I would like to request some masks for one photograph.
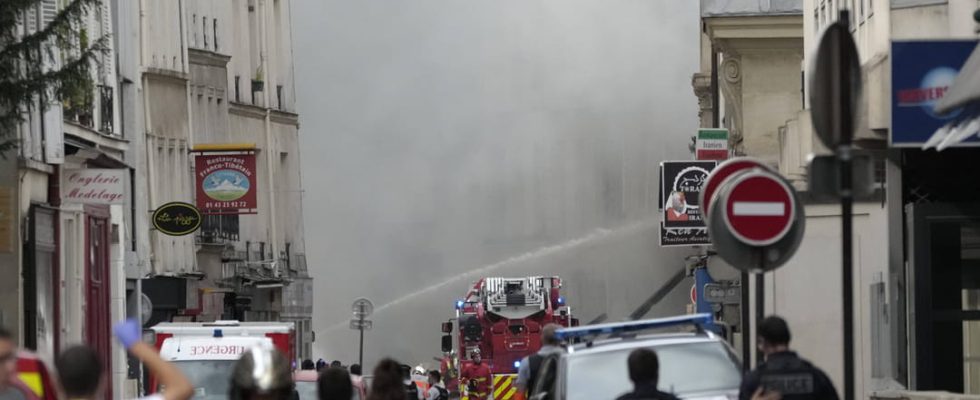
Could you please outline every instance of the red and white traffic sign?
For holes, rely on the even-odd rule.
[[[740,171],[752,168],[768,169],[762,162],[752,158],[743,157],[728,160],[721,163],[713,169],[704,183],[700,195],[699,203],[702,216],[707,221],[709,217],[709,213],[711,209],[710,204],[714,199],[715,192],[720,188],[722,184],[727,178]]]
[[[793,191],[784,180],[768,171],[756,170],[744,172],[732,178],[731,182],[726,184],[726,191],[721,197],[724,207],[723,221],[734,237],[746,244],[753,246],[768,246],[781,240],[790,230],[796,218],[796,199]]]

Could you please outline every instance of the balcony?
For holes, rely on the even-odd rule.
[[[237,241],[239,240],[239,220],[238,215],[205,215],[197,236],[197,242],[200,244],[224,244]]]

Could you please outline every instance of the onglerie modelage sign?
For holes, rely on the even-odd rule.
[[[64,169],[63,176],[62,200],[67,203],[102,204],[123,204],[125,197],[125,182],[126,170],[122,169]]]
[[[196,201],[198,209],[205,214],[245,214],[254,213],[257,206],[256,197],[255,154],[200,154],[195,157],[197,197]]]

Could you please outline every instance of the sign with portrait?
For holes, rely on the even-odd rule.
[[[228,154],[211,153],[207,154],[199,154],[195,156],[196,198],[197,206],[203,214],[253,214],[257,212],[257,194],[256,163],[255,154],[251,152],[246,153]]]
[[[660,168],[661,175],[660,186],[661,224],[661,246],[677,246],[706,245],[711,243],[703,220],[699,203],[699,196],[705,181],[716,165],[716,161],[668,161],[661,163]]]

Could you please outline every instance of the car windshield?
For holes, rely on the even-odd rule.
[[[236,360],[196,360],[194,361],[177,361],[173,363],[188,377],[195,389],[193,399],[210,400],[222,400],[227,399],[228,395],[231,372]]]
[[[660,374],[659,387],[661,391],[670,392],[680,396],[693,393],[738,390],[741,379],[740,367],[723,344],[716,342],[688,343],[652,346],[658,355],[660,366]],[[628,376],[627,357],[633,349],[625,348],[620,350],[601,352],[568,358],[567,387],[566,391],[568,400],[590,400],[615,397],[631,390],[632,386]]]

